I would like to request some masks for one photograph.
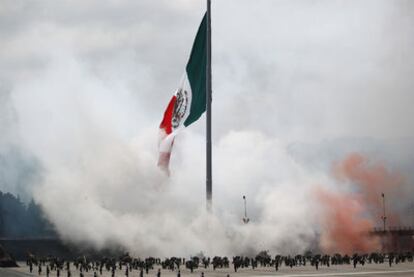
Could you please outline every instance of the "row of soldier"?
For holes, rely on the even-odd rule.
[[[395,264],[407,262],[413,262],[413,255],[411,252],[401,253],[380,253],[345,255],[336,254],[332,255],[313,255],[309,253],[305,255],[287,256],[277,255],[272,258],[267,251],[262,251],[253,258],[245,256],[233,256],[230,263],[230,258],[217,256],[212,258],[208,257],[193,257],[189,259],[174,257],[163,259],[151,257],[143,259],[137,258],[133,258],[128,254],[123,255],[117,259],[104,257],[97,259],[90,259],[84,256],[78,258],[70,262],[60,258],[51,256],[44,258],[38,258],[32,254],[28,255],[27,264],[32,274],[35,265],[39,275],[49,276],[52,271],[56,273],[55,276],[60,277],[62,271],[65,271],[67,277],[72,277],[72,272],[71,263],[80,277],[84,276],[84,272],[94,272],[94,276],[102,275],[104,270],[111,273],[111,277],[115,277],[116,271],[121,271],[124,276],[129,277],[129,273],[134,270],[139,271],[140,276],[147,274],[156,266],[165,270],[177,271],[179,277],[182,265],[191,272],[200,267],[207,269],[211,266],[213,270],[220,268],[229,268],[231,263],[235,273],[240,269],[247,268],[255,269],[259,267],[274,267],[276,271],[282,266],[291,267],[305,266],[308,264],[314,267],[318,270],[320,266],[324,266],[329,267],[335,265],[352,264],[354,268],[358,265],[364,266],[367,263],[374,263],[378,264],[387,263],[391,266]],[[156,275],[160,276],[160,269],[159,268]]]

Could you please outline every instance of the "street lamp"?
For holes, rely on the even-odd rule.
[[[386,222],[387,216],[386,218],[385,202],[385,195],[383,192],[382,195],[381,194],[383,201],[383,216],[381,218],[383,221],[383,230],[385,233],[386,229]]]
[[[243,219],[242,218],[243,223],[247,224],[250,220],[247,216],[247,207],[246,202],[246,198],[243,194],[244,206],[245,213]]]

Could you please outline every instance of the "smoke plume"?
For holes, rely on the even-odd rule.
[[[322,229],[320,243],[321,249],[330,253],[338,252],[351,254],[355,252],[365,252],[381,250],[380,242],[378,237],[374,237],[370,234],[382,219],[384,215],[384,204],[388,204],[386,216],[387,222],[387,228],[390,226],[399,226],[401,223],[399,219],[397,207],[390,204],[396,201],[400,203],[409,202],[411,198],[401,195],[402,188],[405,184],[404,179],[399,173],[390,171],[385,165],[379,162],[374,162],[360,154],[356,153],[352,153],[341,161],[334,164],[332,172],[334,177],[338,183],[335,191],[320,187],[315,190],[317,200],[320,201],[322,208],[321,212],[323,216],[321,221]],[[389,202],[382,202],[386,199]]]
[[[361,201],[368,207],[370,213],[375,218],[380,218],[383,214],[383,200],[382,195],[386,196],[388,203],[402,202],[406,201],[407,198],[402,195],[403,190],[402,189],[405,183],[403,176],[397,172],[387,169],[385,165],[379,162],[373,163],[367,158],[359,154],[355,153],[351,154],[342,161],[334,166],[334,174],[339,181],[344,182],[349,182],[355,185],[356,189],[356,193],[362,197]],[[400,224],[398,214],[394,207],[389,204],[387,211],[387,218],[389,226],[396,226]]]

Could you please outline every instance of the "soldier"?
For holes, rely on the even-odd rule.
[[[40,276],[42,272],[42,268],[40,263],[39,264],[38,269],[38,273]]]
[[[143,268],[141,268],[140,273],[140,277],[143,277]]]
[[[127,277],[129,276],[129,273],[128,266],[126,266],[125,275]]]
[[[71,277],[71,271],[69,269],[67,272],[67,277]]]
[[[30,260],[29,264],[30,262],[29,267],[30,273],[32,273],[33,269],[33,264]]]
[[[47,266],[46,269],[46,276],[49,277],[50,271],[49,266]]]
[[[94,275],[94,277],[97,277],[97,274],[95,270]]]
[[[160,269],[158,269],[157,276],[157,277],[161,277],[161,273]]]
[[[178,269],[177,277],[181,277],[180,269],[179,271]]]
[[[60,277],[60,270],[61,269],[57,268],[57,277]]]
[[[210,263],[209,259],[203,258],[203,261],[202,261],[204,265],[205,269],[209,266],[209,261]]]
[[[389,254],[388,260],[389,262],[389,267],[393,266],[392,265],[393,259],[393,255]]]
[[[201,275],[201,277],[204,277],[204,272],[202,272]]]

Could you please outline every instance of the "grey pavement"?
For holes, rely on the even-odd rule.
[[[303,277],[332,276],[381,277],[404,276],[414,276],[414,263],[401,263],[390,268],[387,264],[367,264],[364,266],[359,265],[354,269],[352,265],[340,265],[328,267],[320,267],[318,271],[313,267],[309,266],[303,266],[290,268],[282,266],[277,273],[273,268],[259,268],[254,270],[250,269],[240,269],[236,274],[231,268],[227,269],[218,269],[214,271],[210,269],[199,268],[192,273],[189,270],[182,268],[181,273],[181,277],[188,276],[197,277],[201,276],[202,271],[205,277],[226,277],[228,273],[230,277],[237,276],[245,277],[249,276],[253,277],[266,276]],[[30,277],[39,276],[37,273],[37,267],[34,267],[34,273],[30,275],[28,267],[20,262],[20,267],[16,268],[0,269],[0,277]],[[177,271],[161,270],[161,276],[169,277],[173,277],[177,276]],[[158,267],[150,271],[148,275],[144,274],[145,277],[155,277],[158,269]],[[125,270],[117,270],[115,276],[118,277],[125,277]],[[129,273],[129,277],[139,277],[139,271],[134,270]],[[72,267],[72,277],[79,277],[81,274]],[[104,271],[102,276],[98,275],[100,277],[111,277],[110,272]],[[93,277],[93,270],[83,274],[86,277]],[[64,269],[59,277],[67,277],[67,273]],[[54,270],[48,277],[56,277],[56,273]],[[43,268],[43,272],[41,276],[46,277],[45,272],[45,268]]]

